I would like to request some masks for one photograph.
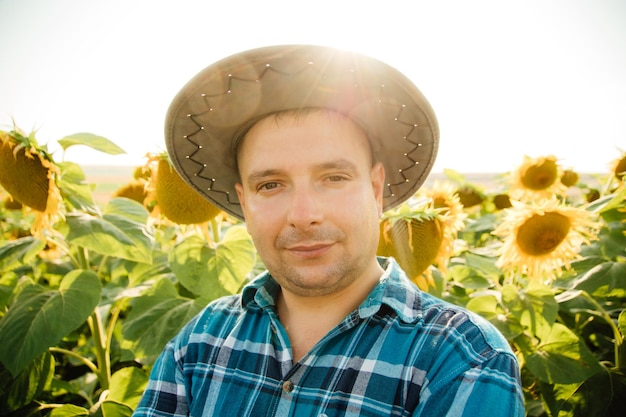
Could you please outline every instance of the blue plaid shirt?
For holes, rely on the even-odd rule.
[[[166,347],[154,366],[149,383],[134,416],[291,416],[296,417],[367,416],[524,416],[523,400],[519,378],[519,366],[507,342],[493,326],[479,316],[419,291],[406,277],[393,259],[380,259],[385,272],[379,283],[360,306],[322,339],[297,363],[293,363],[287,335],[276,314],[275,301],[279,288],[275,280],[266,272],[244,288],[241,295],[225,297],[212,303],[183,329]]]

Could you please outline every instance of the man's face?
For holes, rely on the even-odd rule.
[[[350,120],[334,113],[314,111],[300,116],[286,113],[277,118],[272,116],[262,120],[249,131],[239,149],[238,162],[242,183],[237,185],[237,191],[245,217],[247,228],[267,269],[284,289],[303,296],[327,295],[347,288],[363,276],[376,273],[378,267],[375,256],[379,233],[378,221],[382,211],[382,198],[384,175],[382,164],[378,163],[372,167],[370,149],[364,132]]]

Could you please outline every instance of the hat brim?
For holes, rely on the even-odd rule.
[[[385,167],[386,184],[383,200],[384,211],[397,206],[412,196],[424,182],[434,163],[438,148],[439,130],[435,115],[427,100],[412,82],[397,70],[382,62],[367,56],[322,46],[300,45],[283,45],[255,49],[230,56],[207,67],[187,83],[175,97],[166,116],[165,135],[167,150],[174,166],[185,181],[214,204],[238,219],[245,220],[234,187],[240,180],[236,164],[233,142],[237,133],[247,122],[263,115],[285,110],[308,108],[328,108],[348,116],[368,133],[375,159],[381,161]]]

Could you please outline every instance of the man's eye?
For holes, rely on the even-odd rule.
[[[278,183],[274,182],[267,182],[269,183],[264,183],[259,186],[259,190],[270,190],[274,189],[278,187]]]
[[[346,181],[348,178],[346,176],[342,175],[332,175],[326,178],[332,182],[337,182]]]

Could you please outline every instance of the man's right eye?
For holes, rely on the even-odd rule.
[[[279,184],[276,182],[268,182],[259,185],[258,190],[262,191],[265,190],[271,190],[277,188]]]

